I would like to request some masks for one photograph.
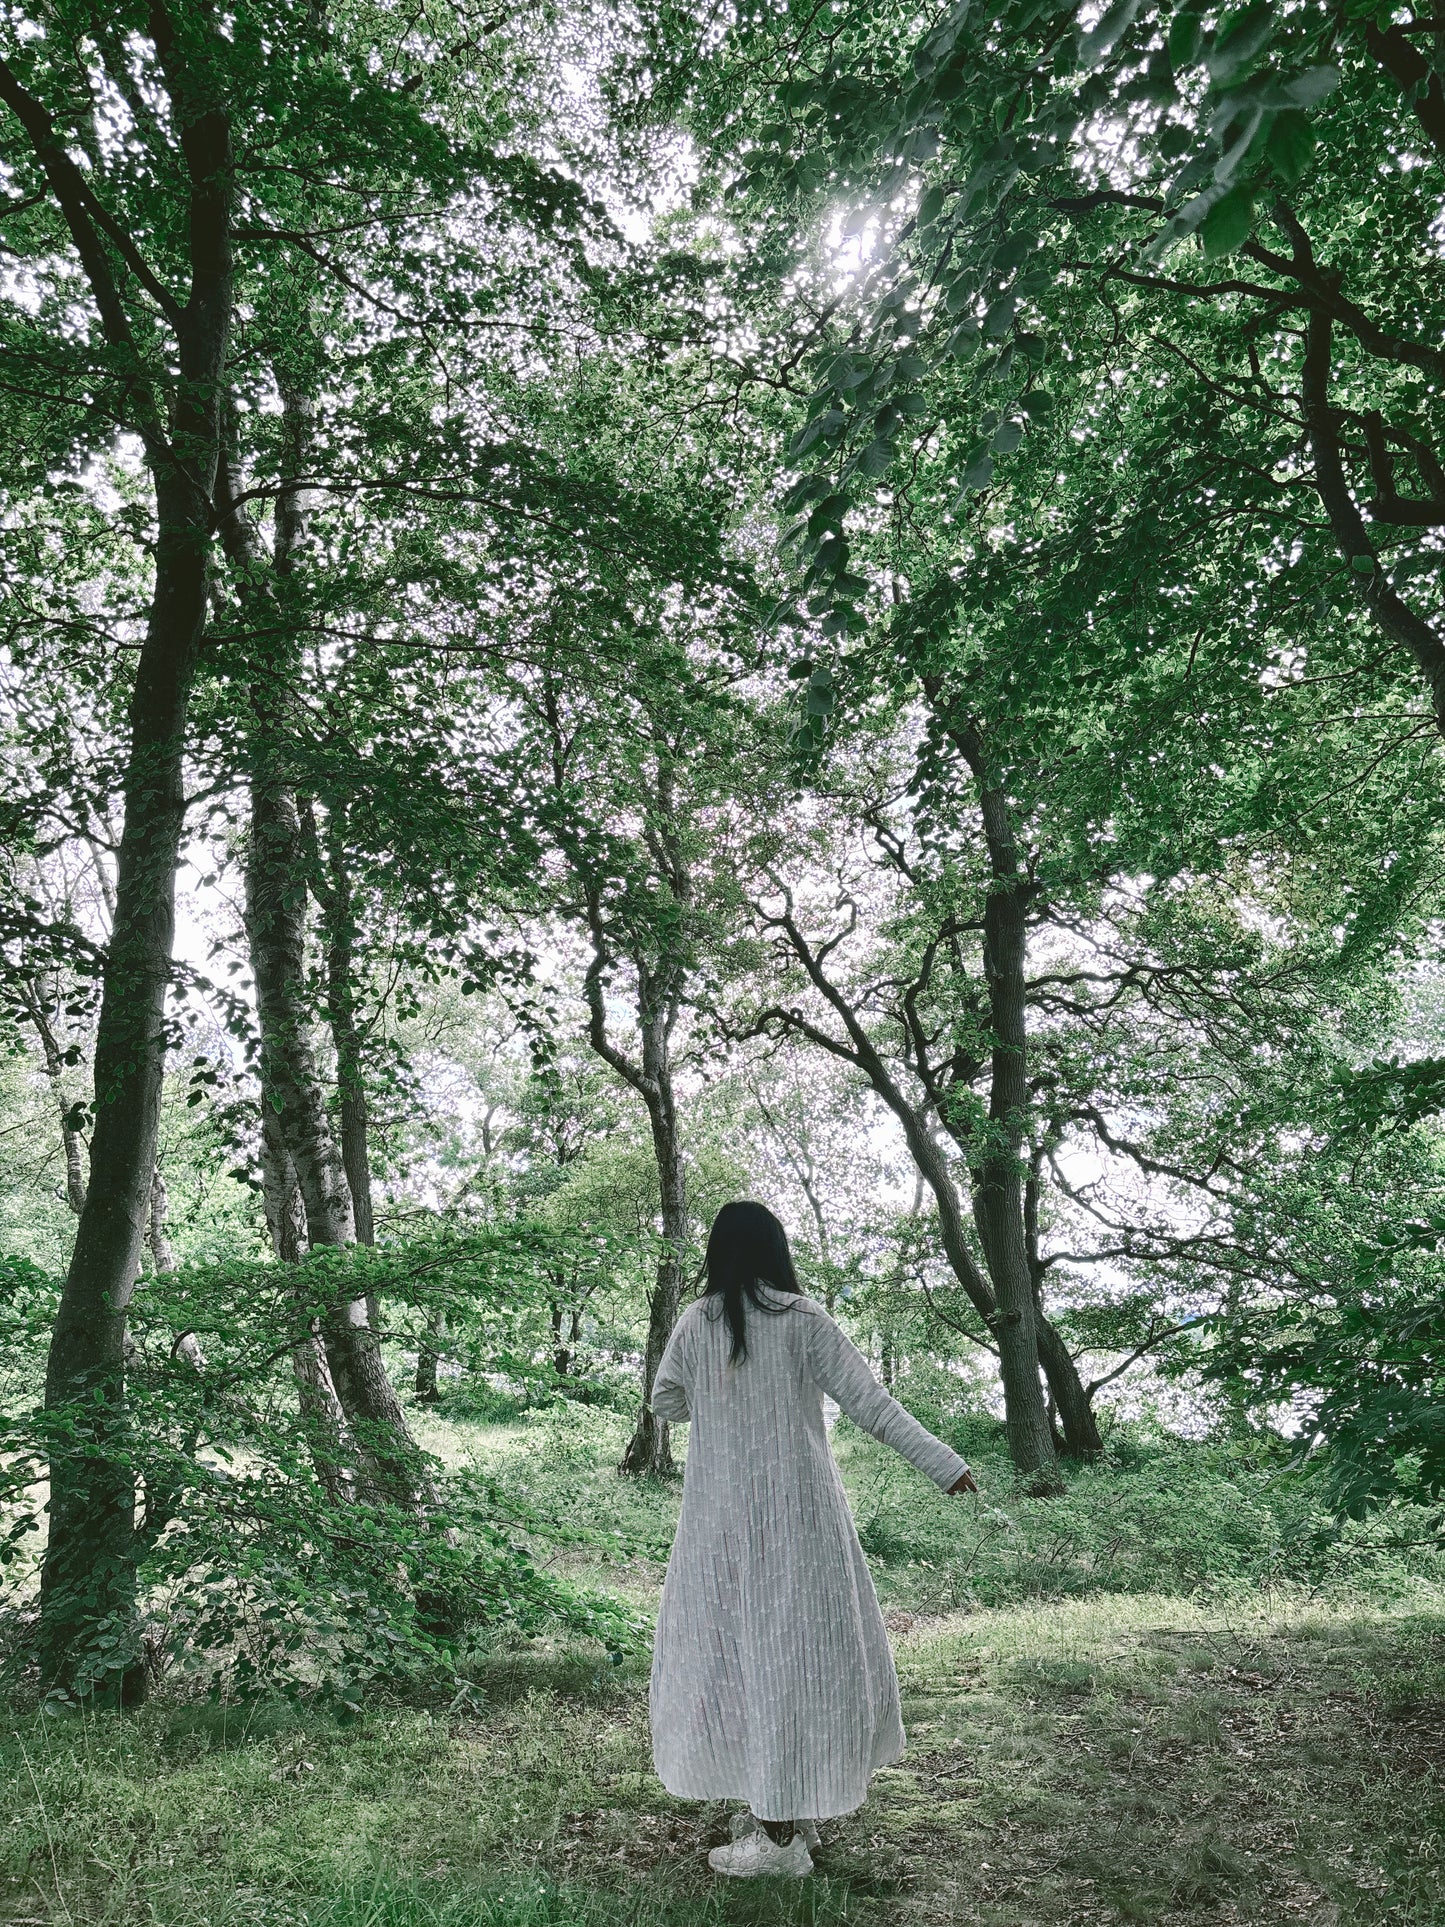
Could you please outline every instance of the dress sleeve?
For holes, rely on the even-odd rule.
[[[651,1393],[650,1406],[655,1416],[670,1422],[687,1421],[690,1416],[689,1394],[692,1376],[691,1350],[688,1327],[680,1322],[675,1326],[660,1362]]]
[[[913,1418],[877,1381],[864,1358],[831,1316],[820,1309],[809,1321],[809,1366],[815,1383],[837,1402],[842,1411],[858,1426],[899,1453],[946,1492],[968,1468],[965,1460]]]

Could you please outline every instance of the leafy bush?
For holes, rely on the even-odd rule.
[[[1319,1586],[1367,1580],[1373,1592],[1387,1592],[1445,1571],[1437,1508],[1401,1507],[1369,1525],[1339,1520],[1318,1480],[1301,1474],[1287,1445],[1196,1443],[1125,1426],[1114,1433],[1109,1460],[1098,1466],[1066,1466],[1064,1495],[1040,1500],[1018,1495],[998,1424],[976,1414],[951,1416],[910,1398],[910,1407],[973,1463],[983,1488],[981,1499],[940,1504],[933,1486],[842,1420],[835,1435],[865,1549],[881,1568],[880,1583],[892,1597],[931,1611],[1108,1592],[1194,1595],[1281,1585]]]
[[[289,1365],[292,1344],[343,1268],[371,1273],[385,1260],[319,1252],[303,1267],[248,1264],[193,1268],[154,1282],[137,1327],[142,1347],[128,1374],[127,1451],[138,1494],[142,1656],[150,1670],[227,1697],[285,1694],[354,1711],[366,1693],[452,1695],[466,1685],[458,1662],[502,1638],[563,1629],[620,1656],[643,1638],[634,1614],[608,1595],[587,1592],[538,1569],[492,1486],[429,1460],[426,1468],[437,1499],[427,1518],[372,1496],[339,1496],[327,1490],[298,1418]],[[32,1266],[11,1262],[0,1279],[0,1356],[26,1393],[0,1422],[0,1544],[8,1581],[0,1613],[0,1654],[11,1677],[26,1680],[34,1651],[36,1566],[49,1442],[61,1431],[70,1450],[84,1449],[89,1415],[41,1408],[37,1359],[58,1286]],[[135,1663],[135,1638],[118,1626],[96,1640],[90,1669],[95,1682]],[[199,1371],[152,1336],[197,1331],[207,1363]],[[426,1253],[433,1276],[458,1255]]]

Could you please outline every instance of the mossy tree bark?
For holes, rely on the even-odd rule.
[[[133,1702],[146,1690],[137,1620],[136,1480],[125,1394],[125,1328],[148,1213],[166,1048],[164,1017],[174,935],[174,890],[184,818],[183,764],[188,710],[207,612],[211,534],[211,493],[219,446],[221,392],[232,323],[234,170],[226,81],[233,53],[216,20],[197,13],[179,33],[160,4],[148,17],[149,55],[155,86],[166,96],[168,153],[159,157],[179,186],[157,219],[185,234],[185,298],[174,296],[135,239],[103,209],[61,119],[92,98],[83,62],[54,113],[8,62],[0,59],[0,103],[27,158],[27,188],[59,209],[99,322],[94,380],[144,447],[155,507],[151,602],[130,696],[113,927],[106,954],[95,1054],[94,1118],[88,1183],[48,1356],[45,1397],[51,1428],[49,1527],[42,1575],[39,1649],[42,1676],[49,1686]]]

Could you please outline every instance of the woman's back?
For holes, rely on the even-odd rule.
[[[781,1819],[844,1813],[862,1803],[870,1774],[902,1753],[903,1737],[891,1652],[824,1425],[823,1397],[830,1394],[853,1420],[947,1488],[967,1469],[957,1454],[926,1431],[877,1383],[863,1358],[821,1304],[800,1295],[764,1287],[763,1302],[746,1311],[746,1356],[733,1358],[733,1334],[716,1298],[701,1300],[680,1318],[654,1383],[653,1409],[666,1420],[691,1420],[682,1510],[660,1611],[652,1678],[654,1757],[665,1785],[684,1799],[744,1798],[761,1817]]]
[[[813,1299],[764,1286],[759,1290],[764,1306],[747,1309],[747,1356],[735,1363],[730,1356],[732,1336],[717,1298],[702,1298],[682,1314],[655,1383],[652,1404],[659,1416],[691,1420],[686,1487],[721,1499],[727,1489],[757,1493],[785,1466],[794,1477],[804,1466],[837,1482],[823,1417],[823,1397],[830,1396],[859,1426],[890,1445],[945,1487],[965,1468],[959,1456],[919,1425],[877,1382],[864,1359],[824,1307]]]

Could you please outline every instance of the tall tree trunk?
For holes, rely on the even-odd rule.
[[[1063,1433],[1055,1442],[1068,1456],[1091,1462],[1103,1454],[1103,1443],[1092,1401],[1092,1391],[1084,1385],[1076,1362],[1043,1310],[1043,1289],[1046,1267],[1040,1256],[1039,1213],[1043,1151],[1038,1147],[1031,1153],[1024,1193],[1024,1222],[1029,1268],[1033,1283],[1036,1334],[1040,1361],[1050,1390],[1050,1419],[1062,1419]]]
[[[960,1195],[950,1165],[919,1106],[909,1102],[853,1006],[829,977],[790,910],[769,920],[781,931],[819,994],[839,1018],[847,1037],[846,1045],[794,1011],[778,1011],[774,1015],[791,1030],[862,1070],[875,1092],[899,1121],[915,1167],[935,1198],[941,1243],[954,1275],[998,1343],[1009,1446],[1015,1468],[1035,1491],[1057,1490],[1057,1467],[1041,1384],[1031,1319],[1027,1326],[1028,1348],[1020,1344],[1017,1325],[1009,1325],[991,1282],[981,1270],[970,1247]]]
[[[353,1245],[356,1241],[350,1194],[330,1126],[324,1094],[312,1049],[306,1001],[305,943],[307,893],[301,830],[295,795],[266,749],[253,775],[251,829],[247,858],[246,920],[262,1039],[262,1083],[274,1106],[283,1144],[291,1160],[304,1209],[308,1247]],[[421,1511],[433,1497],[400,1404],[387,1376],[364,1296],[344,1299],[323,1312],[322,1334],[332,1379],[372,1489],[393,1503]]]
[[[620,1464],[624,1473],[663,1477],[674,1471],[668,1425],[651,1411],[650,1400],[656,1374],[680,1310],[687,1231],[685,1172],[665,1040],[660,1050],[655,1044],[651,1053],[655,1066],[655,1096],[649,1100],[649,1113],[660,1187],[663,1244],[654,1285],[648,1301],[649,1321],[643,1365],[642,1400],[638,1421]]]
[[[563,1328],[564,1307],[560,1301],[555,1299],[549,1302],[550,1329],[552,1334],[554,1370],[559,1377],[567,1377],[570,1364],[570,1354],[563,1341]]]
[[[89,1635],[118,1627],[117,1661],[104,1688],[132,1701],[145,1690],[136,1629],[135,1491],[124,1390],[125,1321],[138,1267],[157,1138],[165,1053],[164,1008],[174,933],[174,885],[183,816],[182,763],[186,710],[206,603],[205,513],[170,480],[156,491],[165,501],[156,557],[156,594],[131,708],[131,741],[117,882],[117,916],[107,958],[95,1058],[95,1120],[85,1201],[49,1350],[45,1394],[47,1411],[83,1414],[77,1431],[83,1450],[56,1445],[51,1458],[48,1541],[42,1580],[41,1664],[49,1684],[81,1685]]]
[[[599,891],[590,885],[587,904],[594,951],[584,984],[589,1010],[589,1040],[595,1052],[640,1094],[647,1107],[659,1183],[662,1246],[653,1289],[648,1298],[648,1328],[643,1358],[642,1399],[637,1423],[619,1466],[624,1473],[664,1478],[673,1472],[668,1423],[652,1413],[650,1401],[657,1371],[679,1311],[688,1231],[685,1170],[673,1088],[670,1049],[672,1031],[680,1008],[683,962],[680,950],[667,949],[656,963],[637,953],[631,958],[637,973],[637,1009],[641,1043],[640,1062],[635,1062],[609,1038],[602,978],[612,961],[604,925]],[[690,900],[690,880],[685,867],[669,842],[660,845],[671,859],[670,885],[679,906]]]
[[[692,876],[679,832],[673,753],[660,739],[656,741],[655,783],[642,844],[671,902],[653,927],[628,932],[626,947],[636,974],[640,1061],[631,1060],[608,1036],[603,980],[614,959],[600,883],[584,869],[584,891],[593,955],[583,983],[589,1011],[589,1041],[594,1051],[643,1098],[647,1108],[659,1183],[662,1247],[648,1309],[639,1418],[619,1466],[626,1474],[661,1477],[673,1472],[668,1424],[653,1413],[650,1402],[656,1374],[680,1310],[688,1230],[685,1171],[672,1075],[671,1040],[681,1007],[691,942]]]
[[[942,1244],[952,1270],[997,1342],[1004,1395],[1006,1433],[1012,1462],[1034,1492],[1047,1493],[1059,1488],[1053,1441],[1040,1382],[1035,1328],[1032,1315],[1020,1331],[1021,1321],[1009,1315],[1013,1308],[997,1289],[997,1272],[983,1276],[968,1244],[962,1200],[944,1154],[916,1114],[911,1112],[904,1129],[914,1160],[935,1198]],[[980,1225],[980,1237],[989,1259],[988,1239]],[[1028,1309],[1032,1312],[1032,1284]]]
[[[220,391],[231,326],[233,169],[229,121],[218,99],[217,71],[226,68],[218,28],[200,15],[181,46],[158,9],[152,25],[188,182],[184,214],[190,265],[190,298],[171,317],[179,377],[168,403],[148,384],[107,246],[93,224],[89,191],[47,111],[0,65],[0,97],[20,122],[73,236],[110,346],[134,373],[124,388],[153,476],[156,513],[152,600],[130,700],[113,931],[107,949],[95,1055],[95,1115],[88,1186],[48,1354],[44,1403],[53,1420],[47,1543],[41,1583],[40,1666],[46,1684],[136,1701],[146,1690],[137,1619],[136,1493],[124,1385],[125,1316],[136,1278],[156,1148],[166,1044],[164,1014],[174,935],[174,892],[184,818],[183,763],[188,708],[207,611],[212,487],[218,453]]]
[[[445,1339],[447,1328],[445,1307],[438,1307],[429,1314],[426,1335],[419,1341],[414,1387],[417,1403],[435,1405],[439,1398],[438,1373],[441,1341]]]
[[[297,1328],[291,1352],[301,1426],[319,1483],[333,1503],[342,1504],[354,1496],[354,1447],[332,1377],[322,1336],[320,1319],[300,1291],[293,1290],[293,1313]],[[282,1266],[296,1266],[306,1248],[305,1214],[294,1170],[274,1108],[263,1092],[262,1172],[264,1209],[273,1248]]]
[[[326,865],[327,881],[317,889],[325,924],[327,1012],[336,1060],[340,1151],[352,1203],[357,1242],[369,1247],[375,1242],[371,1167],[369,1155],[369,1112],[364,1079],[362,1037],[356,1014],[355,970],[357,930],[353,890],[345,845],[346,819],[344,807],[334,799],[327,813]],[[382,1329],[380,1301],[374,1291],[366,1296],[368,1323],[379,1335]],[[315,853],[318,867],[322,860],[320,850]]]
[[[352,1200],[357,1242],[369,1246],[374,1243],[372,1183],[369,1153],[369,1115],[364,1078],[362,1034],[357,1019],[355,981],[357,927],[353,888],[346,851],[346,815],[339,802],[328,808],[325,857],[327,876],[322,904],[326,928],[327,1013],[336,1056],[341,1154]]]
[[[1005,886],[992,889],[985,906],[984,963],[993,1033],[989,1122],[985,1153],[978,1164],[973,1199],[975,1220],[999,1306],[994,1328],[1002,1359],[1016,1381],[1028,1373],[1038,1385],[1039,1353],[1032,1279],[1023,1225],[1023,1182],[1020,1161],[1024,1117],[1028,1101],[1022,992],[1025,931],[1021,888]],[[1053,1431],[1041,1398],[1022,1400],[1007,1416],[1011,1451],[1018,1463],[1033,1463],[1036,1488],[1055,1488]]]
[[[1047,1378],[1071,1455],[1090,1460],[1102,1453],[1102,1439],[1075,1361],[1038,1306],[1040,1284],[1030,1252],[1026,1219],[1024,1137],[1030,1106],[1027,1047],[1026,961],[1028,885],[1020,866],[1008,798],[990,775],[982,739],[968,726],[951,731],[977,784],[992,882],[985,907],[984,964],[992,1035],[989,1124],[986,1153],[976,1167],[974,1214],[1011,1344],[1028,1345]]]
[[[296,659],[293,572],[305,525],[300,483],[282,486],[277,502],[275,566],[270,572],[256,533],[238,506],[228,459],[217,473],[221,534],[243,595],[256,611],[256,633],[276,639],[257,669],[252,695],[250,831],[246,855],[246,924],[261,1036],[261,1083],[300,1188],[309,1247],[346,1247],[358,1242],[351,1193],[333,1135],[311,1039],[306,966],[308,855],[292,770]],[[332,1379],[371,1491],[395,1504],[422,1513],[435,1498],[385,1366],[364,1294],[331,1305],[322,1316],[322,1335]],[[309,453],[310,413],[304,401],[285,395],[290,474],[303,472]]]
[[[1091,1461],[1101,1456],[1104,1448],[1096,1414],[1076,1362],[1058,1331],[1041,1311],[1036,1310],[1035,1327],[1038,1354],[1061,1425],[1065,1450],[1071,1458]]]

